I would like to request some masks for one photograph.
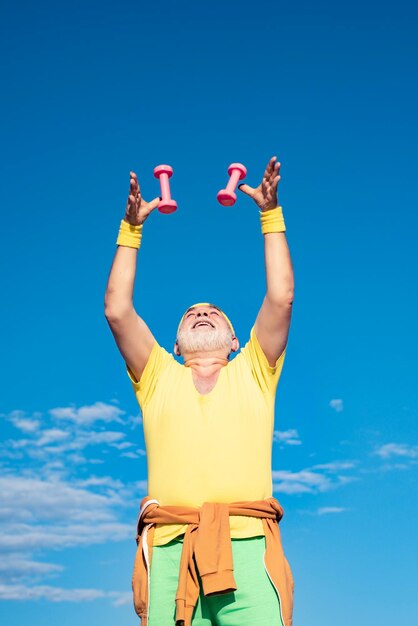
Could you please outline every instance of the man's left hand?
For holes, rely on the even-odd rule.
[[[261,211],[265,211],[276,208],[278,205],[277,188],[280,177],[279,173],[280,167],[280,163],[276,162],[277,157],[273,156],[270,160],[265,170],[262,181],[257,188],[253,188],[246,184],[241,184],[238,188],[244,193],[249,196],[254,200]]]

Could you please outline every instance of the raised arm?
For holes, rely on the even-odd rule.
[[[105,316],[122,356],[138,381],[142,374],[154,344],[155,339],[145,322],[136,312],[133,305],[133,295],[138,249],[125,245],[118,245],[109,275],[105,296]],[[140,190],[136,174],[131,171],[130,189],[125,212],[124,221],[132,226],[141,226],[152,211],[158,206],[159,198],[155,198],[152,202],[148,203],[141,198]]]
[[[254,330],[261,347],[267,358],[270,365],[274,366],[287,344],[291,318],[294,289],[294,274],[287,240],[284,232],[271,232],[263,235],[264,239],[264,251],[267,289],[262,305],[255,321]],[[240,185],[240,189],[254,200],[262,212],[278,207],[277,190],[279,179],[280,163],[276,163],[276,157],[272,157],[269,162],[264,173],[263,180],[257,188],[252,188],[244,184]]]

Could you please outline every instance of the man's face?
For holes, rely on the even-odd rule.
[[[219,310],[215,306],[201,305],[188,310],[185,315],[177,335],[177,342],[182,355],[186,352],[207,351],[211,351],[225,348],[230,351],[233,337],[233,334],[227,321]]]

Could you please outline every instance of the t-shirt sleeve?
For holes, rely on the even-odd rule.
[[[127,364],[125,363],[127,374],[130,380],[141,409],[150,401],[154,393],[160,376],[163,371],[170,363],[175,358],[155,341],[145,367],[139,381],[136,379],[134,374]]]
[[[274,366],[270,366],[267,358],[260,345],[253,326],[250,332],[250,338],[243,348],[241,349],[240,353],[247,363],[251,370],[254,377],[263,393],[269,393],[274,397],[282,370],[286,353],[287,343],[281,355],[278,358]]]

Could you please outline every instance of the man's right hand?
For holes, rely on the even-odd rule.
[[[141,196],[139,184],[135,172],[130,171],[130,189],[125,212],[124,220],[128,223],[136,226],[144,223],[148,216],[159,204],[160,198],[158,197],[148,203]]]

